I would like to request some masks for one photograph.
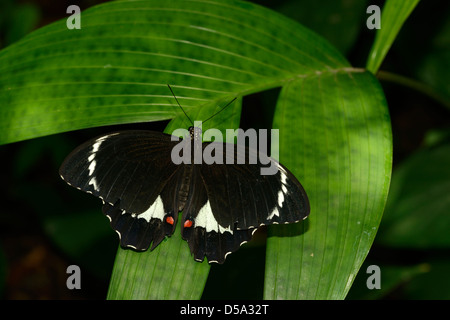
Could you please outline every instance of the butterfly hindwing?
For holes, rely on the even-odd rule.
[[[166,229],[166,224],[161,220],[157,218],[153,218],[148,221],[144,218],[140,218],[124,211],[117,205],[111,205],[106,202],[103,206],[103,213],[110,219],[112,228],[118,233],[120,239],[120,243],[122,247],[132,248],[139,251],[148,249],[152,245],[152,249],[156,247],[165,237],[169,233]]]
[[[223,226],[218,221],[212,210],[210,203],[209,194],[206,190],[202,174],[200,174],[201,166],[194,166],[193,171],[190,188],[190,193],[183,211],[182,220],[182,236],[187,242],[195,260],[202,262],[205,256],[209,262],[223,263],[227,255],[239,249],[242,244],[252,239],[253,229],[241,230],[237,230],[234,225]],[[224,203],[225,209],[230,211],[232,208],[229,203]],[[192,221],[192,225],[186,226],[185,221]]]
[[[103,212],[109,218],[112,227],[119,235],[121,246],[141,251],[149,249],[152,250],[167,236],[172,235],[175,229],[178,217],[178,200],[177,196],[178,192],[177,188],[181,170],[178,169],[170,179],[165,184],[163,189],[160,194],[150,206],[148,210],[138,215],[130,213],[120,209],[120,199],[114,206],[106,202],[103,206]]]

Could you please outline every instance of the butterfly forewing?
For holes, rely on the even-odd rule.
[[[169,160],[172,147],[177,143],[170,140],[170,135],[149,131],[124,131],[110,134],[93,139],[85,143],[73,151],[66,159],[60,169],[60,175],[70,185],[99,197],[104,201],[113,204],[120,199],[121,208],[137,215],[147,210],[157,197],[170,177],[174,174],[178,167]]]
[[[147,250],[152,243],[152,248],[156,247],[166,235],[172,235],[178,215],[176,186],[179,179],[179,166],[174,165],[170,160],[170,154],[173,146],[177,142],[172,142],[170,135],[148,131],[122,131],[95,138],[85,143],[73,151],[66,159],[60,169],[60,175],[66,182],[72,186],[101,198],[104,202],[103,211],[111,221],[111,225],[119,235],[122,247],[129,247],[139,250]],[[174,224],[169,224],[164,222],[169,215],[173,218]]]
[[[202,165],[201,173],[208,195],[214,217],[222,227],[229,227],[239,229],[247,229],[277,223],[290,223],[299,221],[307,217],[309,213],[309,203],[304,189],[292,173],[279,163],[263,154],[258,154],[256,163],[249,163],[249,154],[257,151],[246,148],[241,150],[237,146],[234,150],[235,164],[220,164]],[[272,165],[275,169],[272,174],[261,174],[261,169]],[[240,157],[239,152],[245,152],[246,164],[239,164],[236,160]],[[228,150],[224,146],[222,150]]]

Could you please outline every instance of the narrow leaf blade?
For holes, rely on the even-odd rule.
[[[377,32],[376,37],[370,52],[366,66],[368,70],[375,74],[378,70],[400,30],[406,20],[419,2],[421,0],[387,0],[383,9],[381,17],[381,28]]]

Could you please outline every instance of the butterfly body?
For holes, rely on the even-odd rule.
[[[244,243],[250,240],[255,230],[262,225],[297,222],[307,217],[310,209],[308,199],[302,186],[289,170],[275,160],[248,148],[241,149],[236,145],[219,142],[201,142],[200,132],[191,127],[189,136],[182,140],[164,133],[149,131],[121,131],[95,138],[81,145],[68,156],[60,168],[60,175],[68,184],[102,199],[104,214],[109,218],[112,228],[119,234],[122,247],[132,248],[139,251],[156,248],[166,236],[173,234],[180,215],[181,236],[187,241],[195,260],[202,261],[206,255],[209,262],[223,263],[228,254],[235,251]],[[196,153],[206,150],[213,151],[218,163],[196,162]],[[188,154],[184,162],[173,161],[174,150],[184,143]],[[269,163],[279,168],[274,175],[261,175],[261,168]],[[257,154],[258,161],[254,163],[239,161]]]

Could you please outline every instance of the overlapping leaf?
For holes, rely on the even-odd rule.
[[[389,117],[381,89],[374,78],[367,72],[350,72],[343,70],[336,73],[322,74],[295,81],[284,87],[277,105],[274,127],[280,128],[280,160],[293,170],[304,184],[311,201],[311,215],[306,223],[292,226],[272,227],[268,241],[265,298],[290,299],[344,299],[373,241],[380,221],[389,184],[391,142],[388,121]]]

